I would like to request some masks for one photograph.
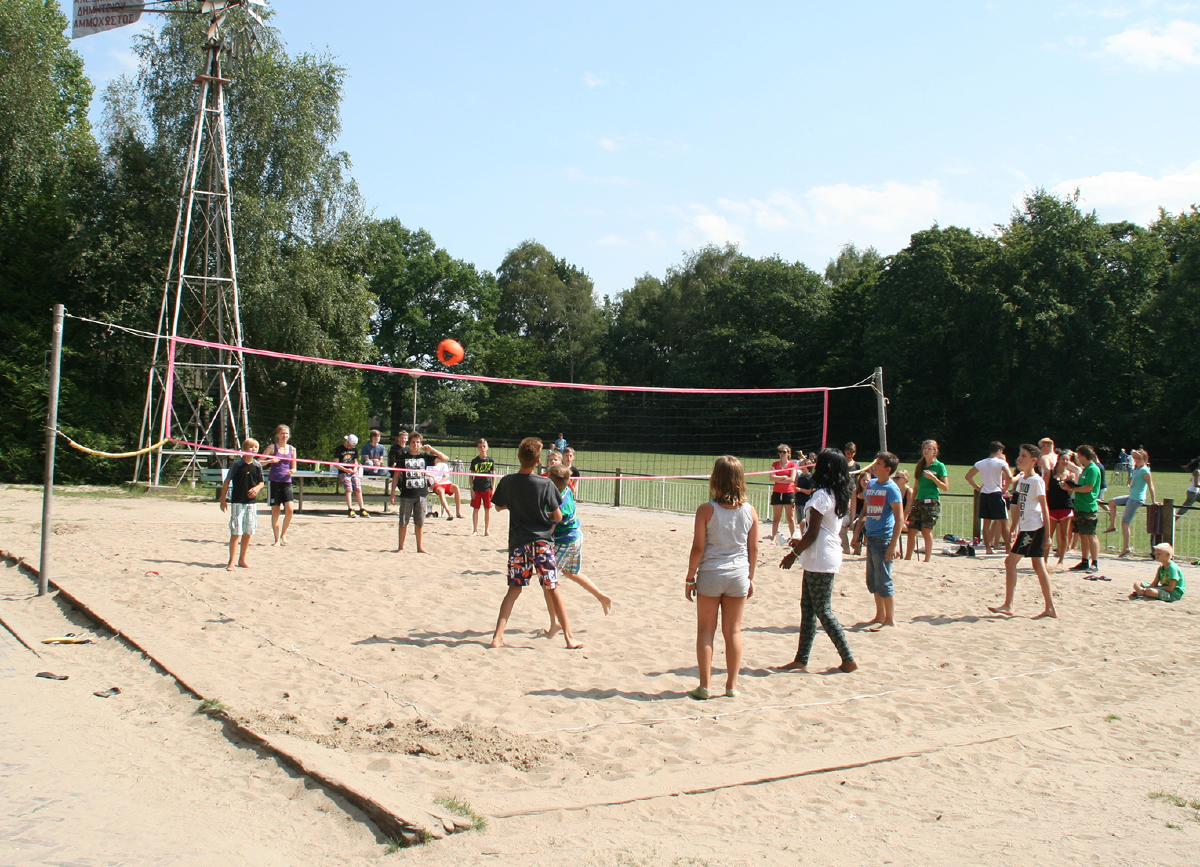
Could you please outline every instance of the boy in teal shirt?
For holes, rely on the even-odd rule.
[[[1168,543],[1161,543],[1153,547],[1154,557],[1160,564],[1152,584],[1136,583],[1129,599],[1141,597],[1161,600],[1165,602],[1175,602],[1182,598],[1187,587],[1182,569],[1172,559],[1174,553],[1173,546]]]
[[[549,468],[548,477],[557,489],[560,497],[561,520],[556,522],[553,534],[553,541],[557,567],[561,575],[574,581],[594,596],[601,604],[606,616],[610,611],[612,598],[604,594],[585,576],[581,574],[583,535],[576,512],[576,502],[570,486],[571,472],[566,465],[558,464]],[[551,625],[545,634],[551,638],[561,629],[554,609],[547,599]]]

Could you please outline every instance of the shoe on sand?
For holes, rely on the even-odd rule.
[[[736,689],[727,689],[725,692],[725,697],[733,698],[740,696],[740,691]]]
[[[710,691],[706,688],[698,687],[697,688],[687,693],[688,696],[697,700],[708,700],[712,698]]]

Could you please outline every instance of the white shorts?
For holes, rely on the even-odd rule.
[[[231,536],[254,535],[257,529],[257,503],[229,503],[229,528]]]
[[[748,572],[741,573],[727,574],[696,572],[696,593],[708,597],[719,597],[723,596],[738,597],[745,597],[749,594],[750,582]]]

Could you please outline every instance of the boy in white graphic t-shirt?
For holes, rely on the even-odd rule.
[[[1038,471],[1039,447],[1031,444],[1025,444],[1020,447],[1017,466],[1021,473],[1016,486],[1017,496],[1011,550],[1005,561],[1006,573],[1006,587],[1005,600],[1001,606],[988,608],[992,613],[1014,615],[1013,604],[1017,581],[1016,566],[1023,557],[1030,557],[1044,597],[1044,610],[1033,619],[1056,616],[1049,577],[1044,562],[1045,532],[1045,519],[1048,512],[1045,483]]]

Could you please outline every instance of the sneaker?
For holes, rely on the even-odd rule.
[[[348,511],[347,517],[353,519],[357,517],[357,515],[352,511]]]
[[[1099,571],[1099,567],[1097,561],[1092,561],[1086,570],[1090,573],[1096,573]]]
[[[1074,566],[1070,567],[1068,571],[1087,571],[1089,568],[1089,563],[1087,560],[1083,560]]]
[[[371,517],[370,513],[364,508],[359,511],[359,517]]]

